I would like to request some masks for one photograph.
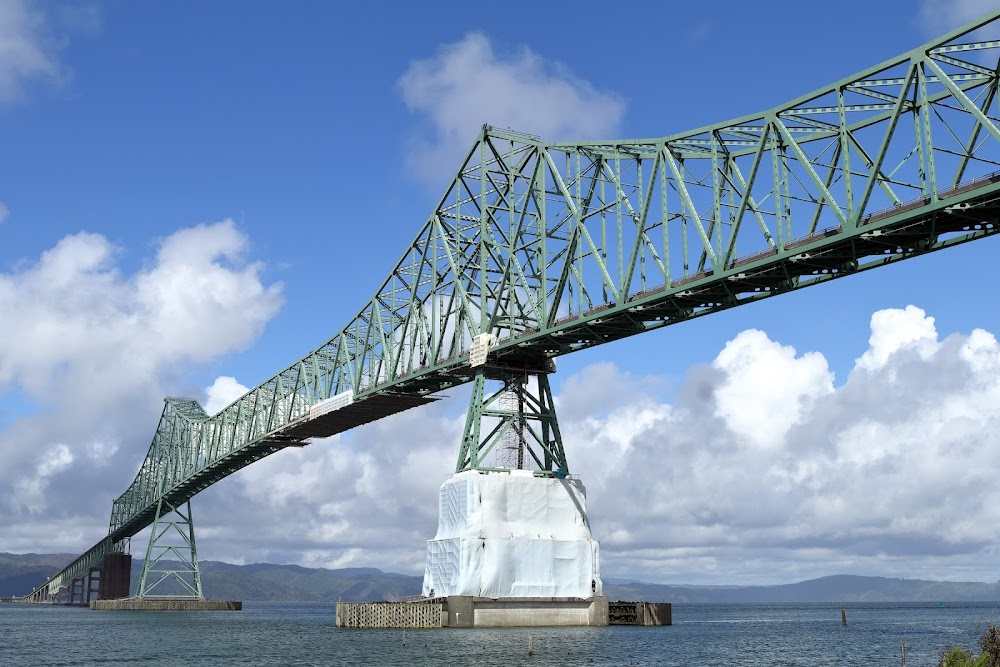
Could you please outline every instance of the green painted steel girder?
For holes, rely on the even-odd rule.
[[[570,473],[558,424],[553,397],[546,372],[530,373],[499,368],[479,367],[474,375],[472,394],[455,471],[509,469],[536,469],[538,475],[564,477]],[[488,457],[491,453],[502,463],[505,448],[517,451],[509,464],[488,465]],[[499,389],[489,394],[485,393],[488,378],[500,382]]]
[[[539,372],[547,359],[991,235],[1000,230],[1000,113],[998,106],[998,41],[978,38],[983,28],[1000,22],[998,11],[929,43],[772,109],[661,138],[548,143],[536,136],[484,126],[434,210],[372,299],[333,338],[213,416],[206,415],[194,400],[168,398],[150,449],[133,483],[114,501],[108,536],[44,586],[61,587],[154,520],[162,499],[177,508],[208,486],[264,456],[428,402],[434,393],[475,379],[468,357],[475,336],[492,334],[491,360],[506,368]]]

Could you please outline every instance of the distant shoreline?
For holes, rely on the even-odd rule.
[[[613,599],[668,601],[676,604],[699,603],[912,603],[933,603],[1000,602],[1000,583],[936,581],[853,575],[833,575],[789,584],[769,585],[690,585],[658,584],[611,577],[604,581],[604,593]],[[297,602],[373,601],[417,596],[421,593],[422,576],[384,572],[374,568],[346,568],[338,569],[308,568],[295,565],[259,564],[237,565],[215,561],[200,561],[206,596],[222,599]],[[69,554],[13,554],[0,552],[0,598],[23,595],[70,562],[76,556]],[[141,571],[141,560],[133,560],[132,582],[134,587]]]

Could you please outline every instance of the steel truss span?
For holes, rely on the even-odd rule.
[[[469,355],[475,338],[490,333],[489,364],[529,372],[544,372],[547,359],[988,236],[1000,230],[1000,101],[998,95],[1000,41],[987,38],[1000,19],[997,11],[916,49],[772,109],[662,138],[548,143],[534,136],[484,126],[439,203],[373,298],[330,340],[212,417],[191,399],[168,398],[154,440],[135,480],[113,504],[109,535],[39,590],[63,587],[154,520],[161,500],[177,508],[201,490],[260,458],[433,400],[432,394],[475,378]]]

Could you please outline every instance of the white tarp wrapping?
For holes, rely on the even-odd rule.
[[[311,406],[309,416],[311,420],[328,413],[334,410],[340,409],[353,403],[353,390],[348,390],[321,401]]]
[[[469,595],[483,597],[567,597],[589,598],[602,591],[599,569],[599,545],[592,537],[586,511],[585,487],[578,480],[535,477],[526,471],[496,472],[468,471],[451,476],[441,487],[438,533],[428,544],[423,590],[424,596]]]

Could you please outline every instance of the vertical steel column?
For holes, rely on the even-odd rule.
[[[161,497],[157,506],[156,518],[153,522],[138,591],[138,597],[153,596],[157,588],[163,584],[163,589],[155,593],[155,597],[203,598],[203,593],[197,555],[190,501],[176,507]],[[177,586],[171,587],[167,582],[174,582]],[[175,558],[163,561],[168,555]]]
[[[486,464],[488,454],[500,445],[505,435],[514,434],[518,442],[518,468],[524,468],[534,462],[536,474],[564,477],[569,472],[555,410],[554,401],[546,374],[506,369],[491,368],[489,378],[485,368],[476,368],[473,391],[470,401],[456,471],[507,469]],[[499,381],[501,387],[493,393],[486,393],[487,379]],[[515,394],[516,402],[512,407],[505,407],[500,400],[507,394]]]

